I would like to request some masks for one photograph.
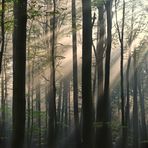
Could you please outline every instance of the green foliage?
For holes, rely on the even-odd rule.
[[[5,0],[5,4],[6,3],[14,2],[16,0]]]
[[[106,0],[93,0],[92,2],[92,6],[96,6],[98,7],[103,4],[104,4],[104,1]]]
[[[5,22],[5,30],[8,31],[12,31],[13,30],[14,22],[15,21],[9,20],[11,21],[7,20],[9,21]]]
[[[33,18],[41,16],[41,15],[40,11],[32,9],[29,9],[28,12],[28,19],[33,19]]]

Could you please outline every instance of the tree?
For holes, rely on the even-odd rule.
[[[41,113],[40,115],[41,109],[41,96],[40,92],[41,94],[40,89],[40,80],[37,85],[36,83],[36,110],[38,114],[37,120],[38,134],[38,147],[41,148]]]
[[[1,112],[1,116],[2,120],[0,120],[0,125],[1,131],[0,129],[1,134],[0,132],[0,137],[3,137],[5,137],[5,114],[6,110],[5,107],[6,109],[5,104],[6,100],[5,95],[5,91],[4,86],[5,88],[4,83],[4,79],[5,81],[4,76],[4,70],[2,67],[1,78],[1,107],[2,111]],[[4,148],[5,144],[5,140],[0,138],[1,141],[0,144],[1,142],[1,146],[3,146]]]
[[[138,83],[137,81],[138,85],[138,89],[140,102],[140,108],[141,112],[140,110],[141,120],[141,145],[139,145],[143,148],[146,148],[148,144],[147,145],[146,139],[147,141],[147,129],[145,117],[145,106],[144,93],[142,87],[143,80],[142,79],[141,75],[142,75],[140,71],[143,69],[141,68],[139,69],[138,70]]]
[[[91,0],[82,0],[82,9],[83,23],[82,28],[83,32],[82,39],[83,37],[82,50],[82,99],[83,125],[82,136],[83,142],[83,146],[84,148],[88,148],[92,147],[92,139],[91,141],[92,135],[91,136],[92,126],[92,99],[91,80],[91,59],[92,55],[91,51],[92,43],[92,31],[91,12]]]
[[[27,13],[27,0],[20,0],[18,1],[14,1],[14,23],[13,42],[13,131],[12,148],[21,148],[23,147],[25,128],[25,103],[26,105],[25,96],[25,81],[26,53],[26,33]]]
[[[137,58],[136,49],[134,50],[133,61],[134,59],[133,63],[134,75],[134,79],[133,94],[133,148],[139,148],[139,131],[138,116],[138,103],[137,94],[138,96],[137,89]]]
[[[0,74],[2,70],[2,62],[4,49],[5,37],[5,19],[4,21],[5,15],[5,0],[2,0],[1,4],[2,2],[2,4],[1,8],[2,6],[1,10],[2,8],[1,13],[1,35],[2,33],[1,41],[1,45],[0,58]]]
[[[97,39],[98,37],[97,46],[97,70],[98,84],[98,88],[97,90],[98,94],[97,99],[98,97],[97,102],[97,108],[96,117],[96,121],[98,124],[102,122],[103,119],[102,114],[104,109],[103,106],[103,98],[104,100],[103,96],[104,92],[103,87],[103,60],[104,60],[103,56],[105,48],[104,49],[105,39],[105,8],[104,3],[99,3],[99,1],[97,6],[98,10],[98,35]],[[101,141],[97,139],[101,139],[102,136],[100,131],[100,127],[97,127],[96,134],[96,146],[97,148],[100,142]]]
[[[103,101],[102,105],[103,104],[102,108],[105,110],[102,113],[102,122],[100,124],[101,128],[100,129],[101,135],[99,140],[100,142],[98,146],[98,147],[103,148],[112,148],[112,140],[111,123],[111,115],[110,98],[110,58],[111,50],[112,36],[111,31],[112,33],[112,12],[111,14],[112,6],[112,0],[107,0],[105,4],[106,11],[107,15],[107,42],[105,62],[105,75],[104,86]]]
[[[76,19],[76,1],[74,0],[72,0],[72,41],[73,45],[72,43],[73,47],[73,91],[74,107],[74,113],[75,129],[76,143],[79,144],[80,144],[80,138],[79,123],[78,107],[78,79],[77,66],[78,68],[77,63],[77,34]]]
[[[56,37],[55,33],[56,25],[56,0],[53,0],[53,16],[50,20],[51,30],[50,28],[51,35],[52,33],[50,40],[51,45],[50,56],[50,72],[51,70],[50,77],[50,87],[49,94],[50,94],[48,102],[49,102],[49,106],[48,110],[49,108],[48,114],[49,118],[48,123],[48,144],[49,146],[54,148],[55,146],[56,123],[56,93],[55,76],[55,43]]]
[[[4,71],[3,67],[4,67],[2,63],[3,63],[3,59],[2,61],[3,57],[4,48],[5,40],[5,25],[4,27],[5,21],[4,19],[5,15],[5,0],[2,0],[1,5],[2,5],[1,8],[1,44],[0,59],[0,66],[1,82],[1,102],[2,114],[1,112],[2,121],[0,121],[1,123],[0,122],[1,126],[1,137],[6,137],[5,136],[5,132],[4,134],[5,130],[5,103],[4,88],[4,73],[3,69]],[[2,140],[2,145],[0,145],[4,147],[5,142],[6,141]],[[0,139],[1,141],[1,138]]]
[[[126,133],[125,126],[125,104],[124,89],[124,73],[123,69],[124,71],[123,67],[124,69],[123,65],[124,67],[123,63],[124,51],[124,33],[125,17],[125,0],[123,0],[123,4],[122,17],[122,21],[121,32],[120,30],[117,18],[117,0],[115,2],[116,21],[118,36],[120,44],[121,54],[120,67],[121,71],[120,69],[120,75],[121,81],[120,85],[121,89],[121,108],[122,112],[121,110],[122,114],[122,147],[125,148],[126,148],[126,143],[125,141],[126,135],[125,131]]]

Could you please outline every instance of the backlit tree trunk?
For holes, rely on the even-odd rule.
[[[82,0],[82,6],[83,22],[83,26],[82,31],[83,29],[83,36],[82,34],[83,39],[82,52],[82,99],[83,125],[82,135],[83,143],[83,148],[91,148],[92,146],[92,108],[92,99],[91,80],[91,67],[92,47],[92,31],[91,12],[91,0]]]
[[[12,148],[22,148],[23,146],[24,141],[25,125],[25,106],[26,102],[25,97],[25,74],[26,68],[25,70],[26,64],[26,30],[27,14],[27,10],[26,12],[27,6],[27,0],[20,0],[18,1],[14,1],[14,23],[13,42],[13,125]]]

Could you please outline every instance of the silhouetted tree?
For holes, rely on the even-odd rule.
[[[21,0],[17,1],[14,1],[14,23],[13,42],[13,131],[12,148],[22,148],[23,146],[24,141],[25,125],[25,103],[26,105],[25,96],[25,77],[26,57],[26,32],[27,12],[27,0]]]
[[[5,17],[5,0],[2,0],[1,5],[1,45],[0,58],[0,74],[2,70],[2,62],[4,49],[5,39],[5,19],[4,21]]]
[[[50,51],[50,79],[49,92],[50,96],[47,98],[49,98],[48,103],[49,101],[48,114],[49,119],[48,122],[48,143],[49,147],[53,147],[54,148],[55,146],[56,123],[56,93],[55,76],[55,47],[56,33],[55,35],[56,27],[56,0],[53,0],[53,14],[51,19],[50,20],[50,31],[52,35],[51,34],[50,41],[51,48]]]
[[[134,80],[133,87],[133,148],[139,148],[139,125],[138,120],[139,122],[138,117],[138,99],[137,94],[138,96],[137,87],[137,56],[136,51],[137,53],[136,49],[134,49],[133,62],[134,75],[133,82]]]
[[[98,100],[97,98],[97,108],[96,117],[96,121],[98,124],[102,122],[103,121],[103,117],[102,115],[104,114],[102,114],[104,110],[103,105],[103,98],[104,100],[103,96],[104,92],[103,87],[103,60],[104,60],[103,56],[105,48],[104,46],[105,44],[105,7],[103,1],[102,3],[98,2],[97,9],[98,7],[98,34],[97,41],[98,39],[97,48],[97,73],[98,81],[97,96]],[[100,131],[101,126],[98,126],[96,130],[96,146],[97,148],[100,142],[101,141],[97,139],[99,139],[103,136],[102,135]]]
[[[78,107],[78,74],[77,70],[78,72],[77,67],[78,69],[77,62],[77,34],[76,19],[76,1],[74,0],[72,0],[72,37],[73,53],[73,91],[74,107],[74,113],[75,129],[76,143],[79,144],[80,144],[80,137],[79,122]]]
[[[92,99],[91,80],[91,67],[92,47],[92,31],[91,12],[91,0],[82,0],[82,14],[83,18],[82,20],[83,22],[82,27],[83,33],[82,38],[83,36],[82,55],[82,99],[83,125],[82,136],[83,142],[83,146],[84,148],[88,148],[92,147],[92,109]]]
[[[102,121],[101,121],[99,126],[101,126],[99,131],[101,136],[100,137],[99,141],[100,141],[98,145],[99,148],[112,148],[112,140],[111,123],[111,118],[110,95],[110,58],[111,50],[112,36],[111,32],[112,32],[112,0],[107,0],[105,4],[106,11],[107,15],[107,42],[105,62],[105,72],[104,89],[102,108],[105,110],[102,113]]]

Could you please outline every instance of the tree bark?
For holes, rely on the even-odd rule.
[[[133,61],[134,63],[133,64],[134,68],[133,66],[134,70],[134,82],[133,86],[134,84],[133,89],[133,148],[139,148],[139,131],[138,116],[138,103],[137,94],[138,96],[137,89],[137,59],[136,54],[137,56],[136,52],[136,48],[134,51],[133,60],[135,61]]]
[[[126,137],[122,137],[125,139],[123,140],[125,148],[128,146],[128,136],[129,138],[128,134],[129,128],[130,122],[129,124],[130,120],[130,80],[129,75],[130,77],[129,73],[130,75],[130,70],[131,56],[130,52],[129,50],[129,55],[128,60],[126,74],[126,91],[127,95],[126,93],[127,97],[126,103],[125,114],[125,127],[126,125],[125,131],[125,135],[124,136]]]
[[[56,33],[55,35],[56,23],[56,0],[53,0],[53,15],[51,19],[50,20],[50,31],[52,35],[51,34],[50,42],[51,46],[50,57],[50,72],[51,70],[50,77],[50,88],[49,95],[50,93],[49,100],[49,106],[48,110],[49,108],[48,114],[49,118],[48,125],[48,146],[53,148],[55,147],[56,125],[56,93],[55,76],[55,41]]]
[[[98,10],[99,14],[98,21],[99,21],[98,24],[98,36],[97,53],[97,68],[98,66],[97,71],[98,82],[98,86],[97,93],[98,91],[97,98],[98,98],[97,101],[97,106],[96,121],[98,124],[104,121],[103,120],[102,114],[104,110],[103,105],[103,96],[104,92],[103,87],[103,58],[104,48],[104,44],[105,40],[104,42],[105,30],[105,22],[104,15],[105,11],[104,4],[98,4]],[[100,127],[98,126],[96,130],[96,146],[97,148],[99,144],[102,136],[100,131]]]
[[[92,49],[92,31],[91,12],[91,0],[82,0],[82,8],[83,22],[83,26],[82,31],[83,29],[83,36],[82,34],[83,39],[82,48],[82,99],[83,125],[82,134],[83,144],[83,148],[91,148],[92,146],[92,108],[92,99],[91,80],[91,67]]]
[[[140,71],[137,73],[139,73],[138,76],[139,76],[138,79],[138,87],[139,95],[140,103],[140,107],[141,121],[141,142],[140,140],[141,146],[140,144],[141,148],[147,148],[148,144],[147,139],[148,138],[147,135],[147,129],[145,117],[145,103],[144,96],[143,92],[144,94],[141,84],[142,84],[141,80],[142,82],[142,79],[140,75]]]
[[[25,97],[25,84],[26,58],[26,33],[27,13],[27,0],[21,0],[17,1],[14,1],[14,23],[13,42],[13,131],[12,148],[22,148],[23,146],[24,141],[25,125],[25,107],[26,102]]]
[[[1,45],[0,58],[0,74],[2,70],[2,66],[3,54],[4,50],[5,38],[5,19],[4,21],[5,17],[5,0],[2,0],[1,5],[2,9],[1,7],[2,11],[1,9],[1,32],[2,36],[1,43],[2,41]]]
[[[125,145],[125,141],[126,135],[125,137],[126,132],[125,117],[125,104],[124,89],[124,71],[123,67],[124,69],[123,65],[124,66],[123,64],[124,60],[123,62],[124,58],[123,60],[124,56],[124,28],[125,22],[124,24],[125,20],[125,1],[123,0],[123,4],[122,17],[122,23],[121,30],[120,32],[119,24],[117,18],[117,0],[115,2],[116,21],[116,22],[118,34],[120,45],[121,52],[120,56],[121,54],[120,59],[121,57],[120,62],[120,80],[121,78],[120,82],[121,96],[121,114],[122,120],[121,118],[122,122],[121,120],[122,128],[122,148],[126,148]]]
[[[37,120],[38,134],[38,148],[41,148],[41,113],[40,115],[41,111],[41,101],[40,86],[40,81],[38,81],[36,85],[36,109],[37,113],[38,117],[37,115]]]
[[[110,98],[110,58],[111,50],[112,36],[111,32],[112,28],[112,17],[111,13],[112,7],[112,0],[107,0],[105,4],[107,16],[107,47],[106,51],[105,66],[105,76],[104,87],[103,102],[103,106],[102,106],[104,110],[102,113],[102,124],[101,122],[99,126],[101,126],[100,131],[102,136],[100,136],[100,142],[98,146],[100,148],[112,148],[112,140],[111,123],[111,115]]]
[[[78,106],[78,74],[77,70],[78,72],[77,67],[78,69],[77,62],[77,34],[76,19],[76,0],[72,0],[72,37],[73,53],[73,93],[74,109],[74,114],[75,130],[75,136],[77,147],[79,147],[80,143],[80,136],[79,121]]]

